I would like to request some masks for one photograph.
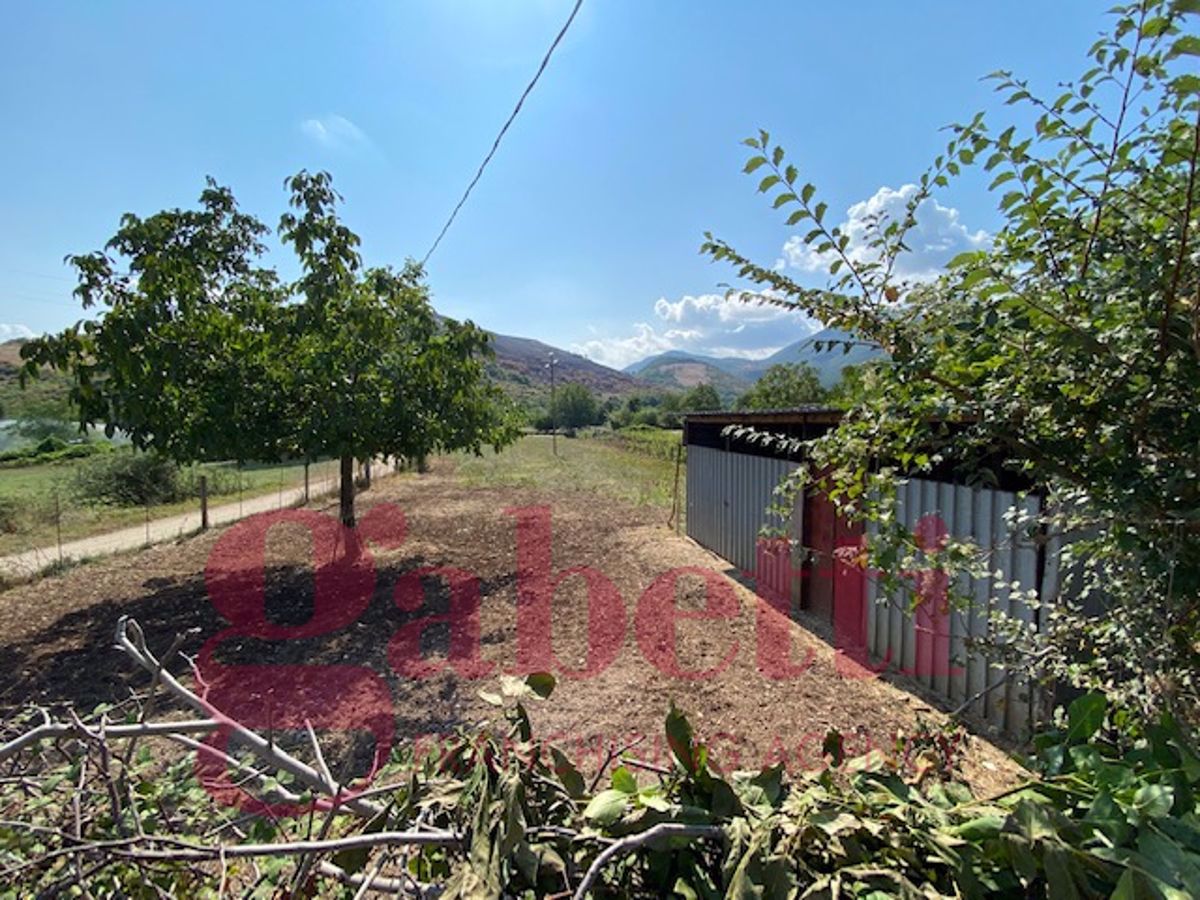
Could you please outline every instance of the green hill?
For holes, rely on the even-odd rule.
[[[701,360],[672,357],[664,357],[652,361],[638,371],[638,378],[655,386],[674,391],[691,389],[702,384],[709,384],[713,386],[724,403],[730,403],[750,386],[752,382]]]

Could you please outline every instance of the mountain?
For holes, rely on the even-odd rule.
[[[847,349],[845,344],[835,342],[831,347],[829,342],[850,341],[855,340],[848,333],[832,328],[826,328],[808,337],[790,344],[770,356],[755,362],[752,372],[756,380],[772,365],[787,363],[806,363],[816,370],[823,386],[829,388],[839,380],[843,369],[848,366],[858,365],[881,356],[883,352],[874,346],[856,342]]]
[[[701,358],[667,353],[653,359],[637,371],[638,377],[644,382],[669,390],[687,390],[702,384],[711,384],[723,401],[728,403],[749,388],[752,382]]]
[[[755,360],[742,357],[721,357],[698,354],[680,350],[671,350],[639,360],[625,367],[622,371],[628,374],[641,376],[644,371],[662,363],[699,362],[736,377],[743,377],[754,369]]]
[[[549,391],[550,375],[546,365],[552,354],[556,358],[555,379],[559,385],[571,382],[583,384],[596,394],[621,396],[648,389],[647,383],[640,379],[592,361],[583,356],[554,347],[533,339],[492,333],[495,358],[490,365],[491,375],[518,400]]]
[[[850,335],[837,329],[827,328],[786,346],[770,356],[760,359],[740,357],[719,357],[674,350],[648,357],[626,367],[623,372],[668,387],[689,387],[706,380],[722,392],[718,379],[730,390],[739,393],[756,381],[772,365],[784,363],[806,363],[816,370],[823,386],[830,387],[839,380],[842,369],[849,365],[857,365],[882,355],[877,348],[856,343],[846,353],[842,344],[827,345],[831,341],[851,340]]]
[[[69,418],[71,414],[68,400],[71,384],[66,375],[53,370],[44,370],[40,377],[29,380],[25,389],[19,386],[19,371],[23,363],[19,352],[26,339],[19,338],[0,343],[0,419],[45,417],[50,418]]]
[[[545,365],[552,354],[557,360],[555,375],[558,385],[573,382],[583,384],[599,396],[623,396],[650,389],[651,385],[640,379],[589,360],[582,356],[531,339],[492,333],[495,358],[488,363],[489,373],[514,400],[541,403],[549,392],[550,378]],[[44,370],[42,377],[30,381],[28,389],[22,391],[17,383],[22,339],[0,343],[0,418],[52,414],[68,415],[66,400],[70,385],[67,377],[61,373]]]

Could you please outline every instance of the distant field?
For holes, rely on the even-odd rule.
[[[551,435],[526,435],[499,455],[487,450],[482,457],[458,454],[458,474],[469,483],[490,486],[528,486],[555,492],[588,491],[618,498],[632,503],[655,506],[667,511],[671,509],[675,478],[675,464],[673,459],[632,451],[615,441],[583,437],[569,438],[560,436],[557,441],[558,456],[553,456]],[[679,505],[684,506],[684,476],[680,470],[679,485]]]
[[[57,494],[62,539],[66,541],[115,530],[144,522],[147,510],[142,507],[91,506],[79,504],[72,496],[71,485],[74,470],[86,460],[72,460],[53,464],[0,469],[0,500],[12,499],[18,504],[14,530],[0,530],[0,556],[53,545],[58,537],[55,522],[55,499]],[[268,467],[245,467],[240,474],[243,498],[259,496],[303,484],[303,464]],[[152,506],[149,510],[151,519],[167,517],[198,508],[199,500],[191,499],[175,503]],[[311,466],[310,478],[313,483],[335,475],[336,462],[321,462]],[[234,464],[211,464],[201,468],[223,473],[222,481],[238,483]],[[236,490],[211,497],[212,506],[237,501],[240,493]]]
[[[682,443],[682,431],[677,429],[663,429],[640,426],[635,426],[614,431],[597,431],[596,438],[615,444],[631,451],[660,458],[673,462],[681,451]]]

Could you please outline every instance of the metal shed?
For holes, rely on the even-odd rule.
[[[838,517],[831,502],[817,491],[805,491],[784,521],[769,513],[778,483],[801,462],[777,447],[730,433],[729,426],[749,426],[757,430],[803,438],[817,437],[836,425],[841,413],[823,406],[749,413],[699,413],[686,416],[683,441],[687,447],[687,534],[753,579],[758,594],[797,605],[832,626],[836,648],[868,665],[898,671],[955,707],[982,693],[968,708],[974,717],[999,731],[1021,740],[1029,734],[1039,710],[1031,686],[969,647],[970,638],[988,636],[990,619],[999,611],[1038,626],[1038,612],[985,579],[957,584],[958,591],[974,598],[966,610],[923,599],[914,609],[910,596],[884,596],[874,575],[838,562],[836,549],[861,545],[863,528]],[[1012,506],[1037,511],[1040,499],[1009,478],[996,488],[968,486],[936,473],[934,478],[907,478],[900,487],[899,521],[916,530],[972,539],[991,554],[996,581],[1036,585],[1043,601],[1055,600],[1058,589],[1057,546],[1050,540],[1043,549],[1010,533],[1005,515]],[[762,539],[763,527],[782,528],[802,550],[780,550],[781,542]]]

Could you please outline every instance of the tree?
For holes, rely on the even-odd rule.
[[[722,409],[723,404],[718,393],[712,385],[705,383],[691,389],[685,393],[681,402],[681,408],[685,411],[714,411]]]
[[[287,181],[294,211],[283,214],[278,231],[284,244],[292,246],[300,260],[302,275],[287,292],[301,302],[292,305],[286,370],[289,396],[294,397],[294,440],[297,451],[308,459],[327,454],[339,458],[341,467],[341,520],[354,525],[353,460],[381,455],[422,459],[436,451],[467,449],[478,452],[484,443],[498,447],[516,438],[516,417],[498,388],[485,378],[484,361],[490,354],[490,336],[476,326],[438,317],[433,311],[420,267],[409,261],[399,273],[387,268],[364,269],[356,249],[360,239],[336,218],[336,204],[340,200],[327,173],[300,173]]]
[[[595,424],[601,421],[601,415],[594,395],[586,386],[578,383],[568,383],[557,389],[550,413],[551,421],[554,427],[560,427],[568,429],[575,429]]]
[[[22,386],[44,366],[69,372],[71,398],[81,427],[103,424],[109,437],[122,429],[136,447],[186,462],[207,459],[275,459],[288,449],[287,411],[275,347],[287,336],[283,296],[276,274],[258,264],[266,226],[238,209],[232,193],[209,179],[197,210],[165,210],[145,219],[127,213],[104,251],[67,257],[79,274],[76,294],[85,310],[105,306],[99,318],[85,320],[55,336],[33,340],[22,345]]]
[[[792,225],[807,222],[806,244],[830,261],[831,282],[826,289],[808,289],[709,235],[704,250],[762,289],[756,298],[802,311],[886,350],[891,357],[839,428],[805,448],[810,461],[796,481],[819,481],[848,514],[877,521],[880,533],[870,546],[870,565],[900,579],[895,560],[930,558],[891,516],[896,474],[925,472],[947,457],[966,465],[997,457],[1046,492],[1042,515],[1015,524],[1033,535],[1060,534],[1070,547],[1069,591],[1041,611],[1046,630],[1036,638],[1009,620],[1001,630],[1009,652],[1023,654],[1031,674],[1105,692],[1136,728],[1165,712],[1194,729],[1200,724],[1200,477],[1200,301],[1200,129],[1200,79],[1187,64],[1200,54],[1195,2],[1143,1],[1115,9],[1115,28],[1092,47],[1089,71],[1051,98],[1006,71],[991,76],[1005,100],[1033,110],[1033,132],[991,128],[982,114],[952,129],[952,139],[913,193],[902,217],[873,221],[864,246],[824,220],[826,206],[764,131],[747,141],[753,152],[746,166]],[[991,247],[956,258],[948,275],[933,284],[904,283],[894,268],[921,203],[967,165],[991,172],[1004,222]],[[987,571],[987,559],[966,540],[952,542],[928,564],[955,571]],[[1088,615],[1078,597],[1104,603],[1103,616]]]
[[[872,373],[876,364],[869,362],[858,365],[851,365],[843,368],[838,381],[827,391],[826,400],[830,405],[844,409],[853,408],[861,399],[864,393],[874,390],[874,383]]]
[[[737,399],[736,407],[742,410],[761,410],[793,407],[821,402],[826,396],[826,392],[822,387],[816,370],[806,363],[790,364],[785,363],[770,366],[752,388]]]
[[[418,265],[364,270],[357,253],[358,238],[335,217],[336,195],[327,174],[302,172],[288,181],[293,209],[281,218],[280,239],[298,254],[302,276],[288,286],[260,262],[267,227],[238,209],[231,192],[209,180],[198,210],[166,210],[144,220],[128,213],[104,251],[71,257],[81,279],[76,293],[86,309],[103,303],[103,315],[22,347],[25,379],[45,365],[69,372],[81,427],[103,422],[109,434],[122,429],[136,446],[184,462],[231,459],[242,461],[333,455],[341,459],[341,514],[344,524],[354,525],[353,459],[385,455],[419,456],[436,450],[479,449],[483,443],[503,444],[517,433],[496,388],[482,376],[488,336],[473,325],[441,320],[433,313]]]

